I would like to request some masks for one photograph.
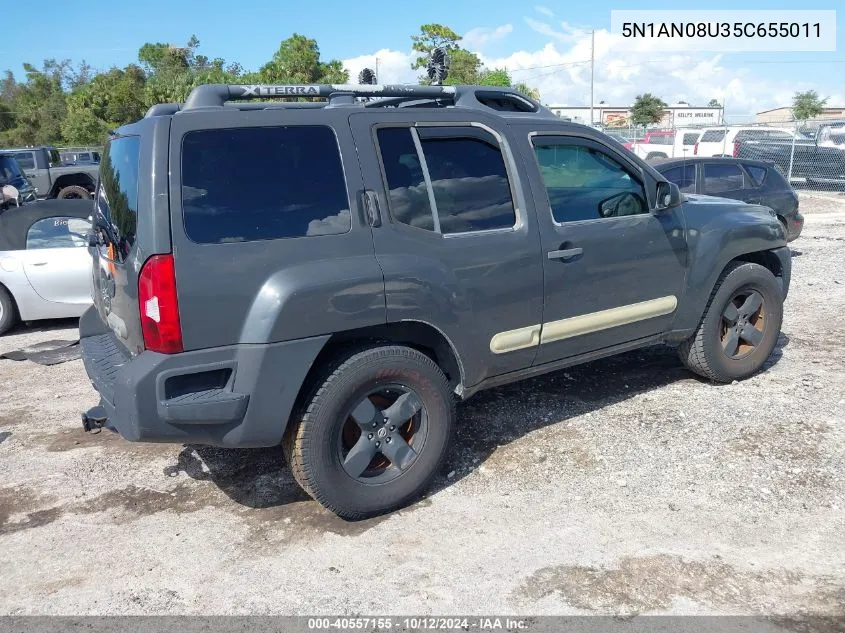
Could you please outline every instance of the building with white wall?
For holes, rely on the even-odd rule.
[[[684,103],[676,103],[665,108],[663,120],[654,127],[676,127],[718,125],[723,123],[723,109],[719,107],[694,107]],[[609,127],[630,127],[630,121],[631,111],[630,106],[613,106],[602,103],[594,105],[593,112],[593,123]],[[590,108],[582,106],[564,106],[550,105],[550,109],[559,116],[569,117],[572,121],[585,124],[590,124]]]

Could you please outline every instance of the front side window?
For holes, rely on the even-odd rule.
[[[671,182],[676,184],[683,193],[695,193],[695,165],[688,164],[668,169],[663,172],[663,176]]]
[[[182,209],[186,234],[192,241],[203,244],[242,242],[341,234],[351,230],[351,213],[338,143],[332,129],[325,126],[287,126],[199,130],[186,133],[182,143]]]
[[[96,198],[96,204],[100,215],[109,222],[115,243],[111,244],[110,256],[117,261],[124,261],[134,243],[137,226],[138,198],[138,173],[140,154],[140,138],[136,136],[128,136],[115,138],[106,146],[99,172],[99,182]]]
[[[516,223],[516,214],[504,159],[495,138],[487,132],[474,128],[381,128],[377,134],[393,217],[399,222],[445,234],[512,228]],[[417,134],[423,161],[417,152],[413,134]],[[432,188],[427,188],[426,175]]]
[[[621,165],[608,155],[596,149],[581,145],[563,143],[559,144],[538,142],[534,147],[541,174],[548,196],[555,222],[562,223],[642,214],[648,212],[647,200],[643,186],[640,181],[632,177]]]
[[[709,163],[704,165],[704,193],[710,195],[716,195],[723,192],[739,190],[743,188],[743,174],[738,164],[723,164]]]
[[[36,221],[27,231],[26,246],[27,250],[54,248],[65,248],[82,247],[87,245],[86,234],[90,228],[90,223],[87,219],[72,217],[52,217]]]

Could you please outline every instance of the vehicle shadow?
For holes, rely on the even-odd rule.
[[[34,321],[22,322],[17,323],[6,335],[7,336],[39,332],[48,332],[78,327],[79,322],[79,318],[66,318],[62,319],[51,319]]]
[[[425,496],[430,496],[470,474],[485,462],[497,448],[547,426],[606,407],[648,391],[677,382],[709,382],[690,373],[681,364],[674,349],[664,346],[656,346],[577,366],[505,386],[481,392],[458,407],[456,438],[447,457],[445,470],[437,476]],[[186,445],[180,453],[177,463],[164,469],[164,475],[173,476],[183,472],[195,480],[212,482],[233,501],[249,508],[264,509],[309,499],[308,495],[301,490],[284,464],[283,452],[280,447],[261,449],[228,449],[206,446]],[[763,370],[775,365],[783,355],[782,349],[789,344],[789,336],[781,334],[775,349]]]

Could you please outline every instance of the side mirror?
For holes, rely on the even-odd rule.
[[[657,200],[655,206],[655,211],[661,211],[666,210],[680,206],[683,201],[683,197],[678,186],[674,183],[666,181],[660,181],[657,186]]]

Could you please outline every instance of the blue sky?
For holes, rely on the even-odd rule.
[[[845,37],[840,26],[837,35],[837,53],[708,53],[620,52],[618,40],[609,34],[611,9],[679,9],[678,3],[652,0],[648,3],[621,1],[584,3],[541,1],[520,6],[511,0],[476,2],[433,0],[421,3],[378,0],[362,3],[334,0],[307,2],[148,0],[139,3],[92,0],[77,5],[63,0],[42,0],[32,26],[7,28],[0,42],[0,67],[20,74],[23,61],[37,63],[46,57],[84,59],[98,70],[137,61],[137,49],[146,41],[183,43],[194,33],[200,38],[202,54],[236,61],[253,70],[271,57],[280,40],[297,31],[318,40],[324,58],[342,58],[353,73],[379,56],[382,81],[411,80],[416,74],[408,69],[410,38],[423,22],[443,22],[467,37],[467,44],[489,64],[506,66],[515,77],[539,88],[544,101],[572,105],[587,103],[589,98],[589,38],[586,31],[597,28],[596,99],[621,104],[640,92],[656,92],[668,102],[682,99],[694,103],[723,94],[729,109],[741,114],[779,105],[797,89],[813,88],[845,106]],[[709,2],[706,8],[797,9],[800,3],[769,0],[765,2]],[[844,9],[841,0],[814,2],[812,9]]]

